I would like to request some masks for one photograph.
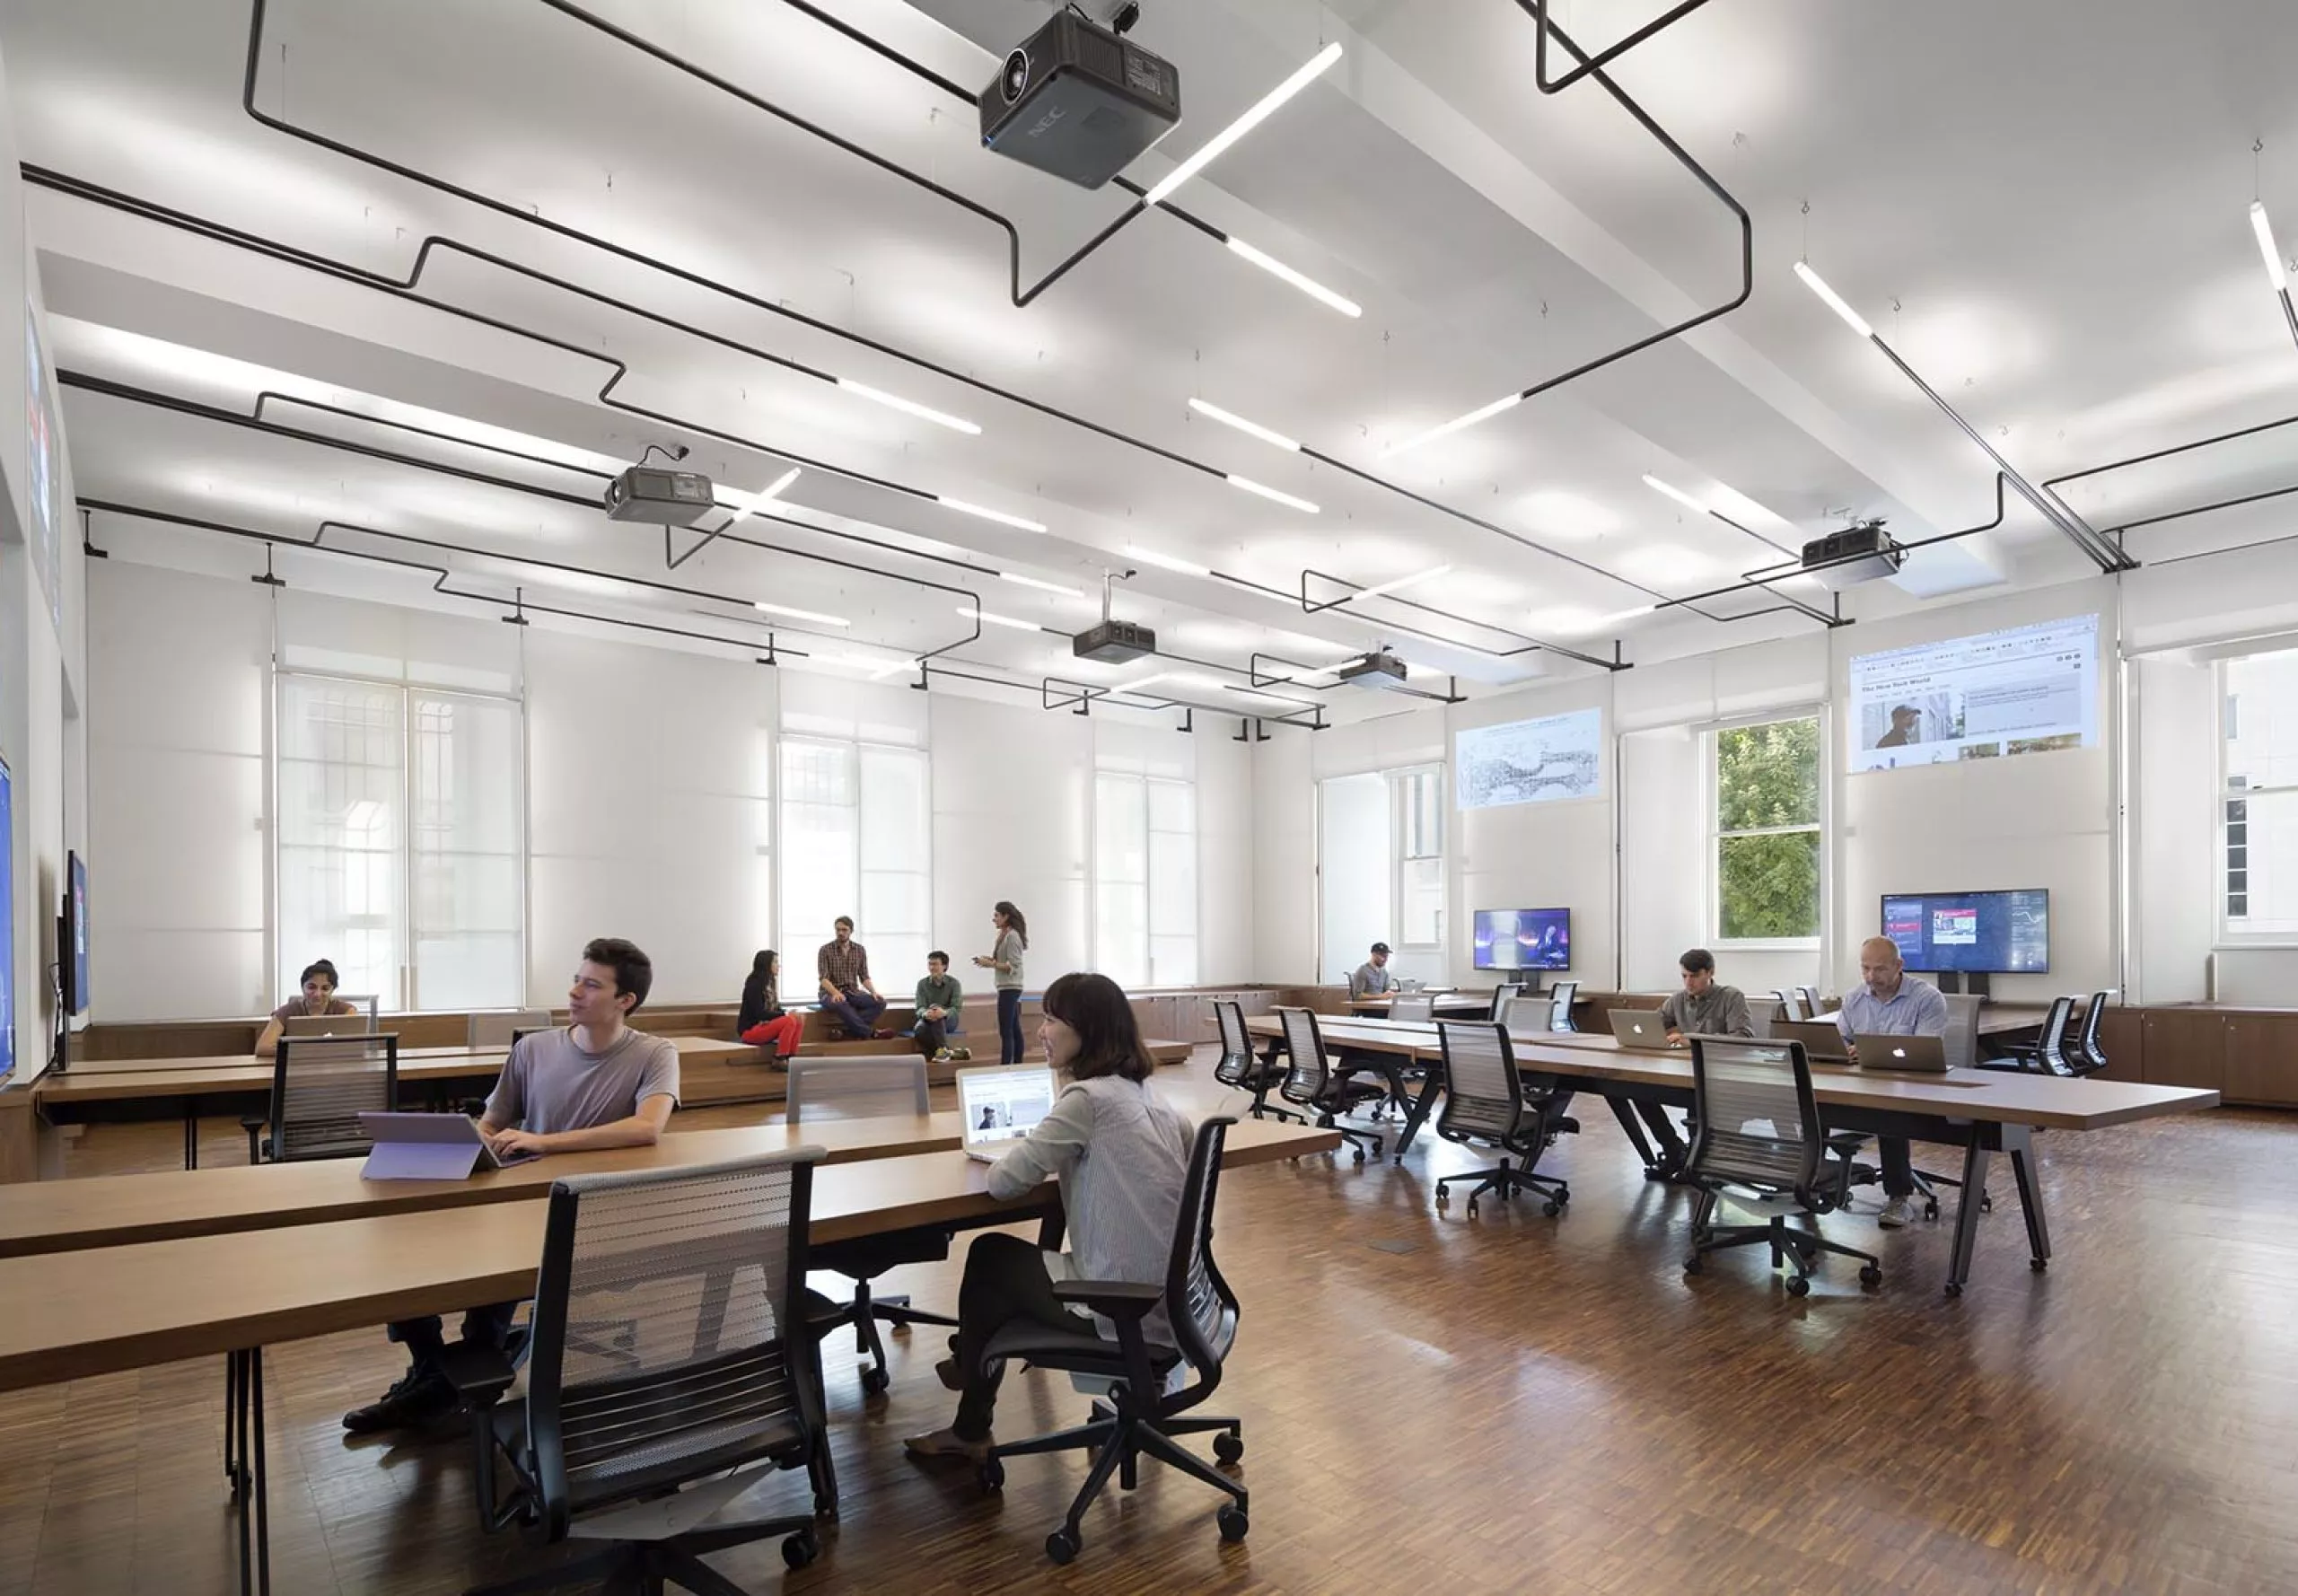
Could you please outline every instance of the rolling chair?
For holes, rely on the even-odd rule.
[[[1802,1003],[1808,1018],[1818,1019],[1823,1013],[1820,997],[1816,988],[1811,986],[1798,986],[1793,989]]]
[[[1503,983],[1495,986],[1488,1018],[1494,1022],[1505,1022],[1509,1002],[1526,994],[1526,986],[1522,983]]]
[[[1799,989],[1776,988],[1774,994],[1786,1019],[1792,1022],[1806,1021],[1813,1017]]]
[[[468,1047],[474,1051],[507,1048],[514,1045],[518,1037],[528,1032],[551,1029],[551,1014],[545,1009],[474,1013],[469,1015],[468,1024]]]
[[[2104,1069],[2108,1062],[2102,1041],[2102,1019],[2109,992],[2103,990],[2091,994],[2073,1052],[2067,1060],[2076,1074],[2094,1074]]]
[[[1973,1067],[1977,1062],[1977,1025],[1982,997],[1969,994],[1943,994],[1948,1018],[1942,1037],[1943,1049],[1949,1069]],[[1830,1132],[1827,1139],[1830,1153],[1839,1160],[1837,1176],[1838,1206],[1848,1207],[1851,1192],[1855,1187],[1880,1183],[1881,1172],[1879,1166],[1855,1162],[1855,1155],[1870,1138],[1864,1132]],[[1919,1169],[1911,1169],[1915,1198],[1920,1202],[1926,1220],[1936,1220],[1940,1214],[1937,1188],[1961,1188],[1960,1178]],[[1980,1197],[1982,1210],[1992,1210],[1991,1197],[1983,1189]]]
[[[268,1114],[243,1118],[250,1163],[363,1156],[373,1147],[357,1118],[361,1111],[388,1111],[397,1109],[397,1033],[325,1038],[284,1038],[277,1046]]]
[[[1002,1487],[1006,1458],[1086,1448],[1094,1451],[1092,1465],[1060,1527],[1047,1537],[1046,1552],[1056,1564],[1069,1564],[1082,1548],[1081,1520],[1116,1472],[1124,1489],[1133,1488],[1143,1453],[1228,1495],[1216,1521],[1224,1541],[1242,1541],[1250,1530],[1248,1489],[1176,1443],[1177,1435],[1212,1433],[1218,1460],[1233,1466],[1243,1451],[1241,1421],[1227,1417],[1182,1416],[1217,1390],[1240,1320],[1240,1303],[1212,1256],[1213,1219],[1223,1145],[1232,1118],[1208,1118],[1196,1132],[1162,1285],[1071,1279],[1053,1283],[1056,1300],[1113,1321],[1113,1332],[1090,1337],[1024,1321],[1012,1322],[990,1339],[983,1353],[986,1365],[1012,1361],[1114,1383],[1083,1425],[993,1448],[980,1469],[985,1487]],[[1194,1379],[1171,1390],[1166,1388],[1175,1367],[1185,1364]],[[1153,1343],[1149,1335],[1157,1328],[1170,1329],[1171,1346]],[[1150,1322],[1162,1311],[1165,1327]]]
[[[1270,1107],[1267,1101],[1267,1093],[1281,1083],[1284,1071],[1255,1057],[1240,1002],[1232,999],[1215,999],[1214,1004],[1223,1050],[1213,1069],[1215,1080],[1225,1086],[1252,1092],[1250,1112],[1256,1118],[1271,1117],[1288,1121],[1302,1118],[1285,1109]]]
[[[1375,1086],[1336,1075],[1327,1054],[1315,1013],[1303,1007],[1279,1008],[1290,1063],[1279,1092],[1283,1099],[1304,1110],[1303,1117],[1320,1127],[1336,1128],[1351,1148],[1355,1163],[1364,1163],[1368,1147],[1373,1158],[1380,1157],[1385,1143],[1381,1135],[1346,1125],[1338,1119],[1366,1102],[1382,1100],[1390,1093],[1386,1084]]]
[[[1882,1278],[1878,1258],[1817,1234],[1816,1218],[1838,1207],[1834,1185],[1820,1179],[1826,1151],[1805,1055],[1801,1043],[1773,1044],[1695,1036],[1689,1039],[1695,1085],[1695,1134],[1684,1176],[1702,1189],[1692,1222],[1693,1248],[1682,1265],[1686,1275],[1700,1274],[1708,1252],[1745,1245],[1769,1245],[1774,1268],[1792,1260],[1794,1272],[1785,1283],[1790,1295],[1808,1295],[1809,1274],[1822,1252],[1859,1258],[1861,1285],[1873,1288]],[[1719,1226],[1712,1222],[1726,1191],[1766,1201],[1793,1201],[1794,1211],[1815,1221],[1811,1231],[1788,1227],[1786,1214],[1774,1214],[1762,1224]]]
[[[2052,1000],[2037,1040],[2030,1044],[2011,1044],[2005,1048],[2004,1058],[1986,1061],[1980,1067],[2004,1071],[2014,1071],[2066,1076],[2079,1073],[2066,1057],[2074,998],[2063,995]]]
[[[1519,992],[1506,1000],[1497,1018],[1498,1022],[1512,1032],[1519,1030],[1548,1030],[1550,1027],[1550,1000],[1545,995],[1536,995]]]
[[[560,1178],[551,1188],[539,1275],[527,1395],[504,1401],[515,1376],[510,1361],[492,1349],[458,1345],[447,1349],[447,1374],[471,1411],[478,1510],[489,1533],[514,1521],[540,1525],[542,1539],[609,1539],[592,1555],[471,1593],[498,1596],[604,1580],[612,1590],[661,1592],[669,1584],[707,1596],[741,1596],[740,1588],[701,1561],[702,1555],[779,1534],[790,1566],[810,1564],[820,1551],[812,1513],[704,1523],[770,1471],[806,1469],[817,1513],[834,1513],[838,1500],[823,1414],[818,1347],[794,1318],[809,1261],[806,1241],[814,1147],[717,1164]],[[605,1357],[588,1348],[598,1319],[637,1324],[632,1352]],[[508,1495],[498,1492],[498,1456],[511,1477]]]
[[[1580,981],[1576,980],[1557,982],[1551,987],[1548,1002],[1548,1018],[1546,1029],[1552,1032],[1576,1032],[1578,1028],[1571,1015]]]
[[[1468,1218],[1477,1217],[1478,1196],[1489,1189],[1505,1202],[1519,1189],[1537,1190],[1545,1199],[1543,1214],[1554,1218],[1571,1199],[1566,1181],[1532,1173],[1538,1159],[1560,1134],[1577,1133],[1579,1124],[1561,1112],[1571,1096],[1548,1079],[1530,1090],[1517,1069],[1508,1035],[1497,1022],[1445,1022],[1439,1024],[1445,1094],[1436,1122],[1437,1135],[1449,1142],[1495,1145],[1503,1153],[1497,1166],[1439,1178],[1434,1190],[1437,1207],[1446,1206],[1452,1181],[1472,1181],[1466,1211]],[[1522,1159],[1521,1165],[1511,1165],[1510,1155]]]
[[[853,1298],[845,1304],[809,1289],[801,1306],[810,1329],[820,1337],[844,1325],[854,1329],[857,1350],[872,1359],[859,1378],[864,1392],[881,1395],[890,1384],[890,1364],[877,1327],[881,1321],[898,1329],[918,1323],[956,1328],[956,1318],[911,1308],[908,1294],[872,1295],[871,1280],[899,1266],[946,1260],[951,1250],[947,1232],[913,1231],[823,1244],[812,1250],[811,1267],[854,1278]],[[789,1061],[785,1108],[788,1124],[803,1124],[810,1112],[814,1118],[902,1115],[925,1116],[929,1111],[927,1061],[919,1055],[872,1057],[796,1057]]]

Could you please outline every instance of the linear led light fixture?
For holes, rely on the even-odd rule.
[[[1131,694],[1171,679],[1174,673],[1170,671],[1158,671],[1137,679],[1129,682],[1110,684],[1107,690],[1111,693],[1121,694]]]
[[[1123,551],[1127,557],[1165,569],[1197,577],[1212,577],[1215,574],[1209,567],[1136,545],[1127,544]]]
[[[1313,57],[1149,189],[1143,202],[1149,206],[1160,204],[1196,174],[1281,107],[1339,59],[1344,48],[1338,40],[1328,44]]]
[[[1448,574],[1452,567],[1448,564],[1428,569],[1419,573],[1392,579],[1358,591],[1349,595],[1345,602],[1359,601],[1381,596],[1426,582]]]
[[[1233,473],[1227,473],[1225,478],[1232,486],[1285,505],[1306,514],[1320,513],[1320,507],[1312,502]]]
[[[1023,586],[1074,599],[1083,599],[1087,596],[1079,589],[1012,572],[997,572],[997,575],[1002,580]]]
[[[1691,495],[1652,474],[1646,473],[1642,476],[1643,482],[1651,488],[1696,513],[1705,516],[1709,513],[1708,507]]]
[[[2294,303],[2287,270],[2278,250],[2263,202],[2254,200],[2250,208],[2250,220],[2273,286],[2284,309],[2294,340],[2298,340],[2298,303]]]
[[[734,501],[732,518],[718,530],[719,533],[730,531],[766,504],[776,499],[793,484],[801,474],[801,468],[793,467],[757,495],[748,495],[723,484],[718,488]]]
[[[1222,688],[1226,691],[1239,697],[1261,702],[1284,706],[1290,707],[1296,706],[1297,701],[1265,692],[1234,683],[1222,683]]]
[[[1038,622],[998,614],[969,605],[961,605],[954,608],[960,616],[978,620],[982,623],[1020,630],[1037,632],[1046,630]]]
[[[1247,260],[1332,309],[1350,318],[1360,318],[1363,312],[1360,305],[1237,237],[1230,234],[1225,241],[1227,248]]]
[[[1873,327],[1829,286],[1805,261],[1798,260],[1794,265],[1794,272],[1812,292],[1863,338],[1873,338]]]
[[[1249,434],[1285,451],[1298,453],[1302,445],[1297,441],[1193,396],[1188,402],[1191,408],[1211,419]]]
[[[1046,524],[936,493],[934,496],[936,503],[955,511],[1001,524],[1032,532],[1044,533],[1048,530]]]
[[[1444,423],[1394,447],[1390,452],[1400,453],[1415,449],[1435,439],[1477,425],[1522,403],[1522,393],[1513,393]]]
[[[978,424],[842,376],[836,379],[838,387],[883,406],[966,434],[978,435],[983,431]]]
[[[752,608],[763,613],[842,627],[851,627],[851,620],[841,617],[766,601],[754,601]]]

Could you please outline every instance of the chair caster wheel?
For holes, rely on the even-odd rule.
[[[1800,1298],[1807,1296],[1810,1291],[1810,1283],[1807,1277],[1801,1276],[1796,1276],[1789,1278],[1786,1283],[1786,1290],[1791,1296]]]
[[[1983,1191],[1981,1195],[1980,1203],[1982,1211],[1991,1213],[1994,1207],[1990,1193]]]
[[[889,1390],[890,1381],[889,1372],[883,1369],[873,1367],[863,1371],[860,1379],[861,1387],[866,1395],[881,1395]]]
[[[1944,1287],[1945,1294],[1950,1297],[1960,1297],[1962,1293],[1962,1287],[1960,1284],[1953,1281],[1949,1281]]]
[[[1353,1165],[1362,1167],[1366,1161],[1365,1152],[1361,1148],[1353,1149],[1352,1157]]]
[[[1434,1205],[1440,1211],[1447,1207],[1449,1204],[1449,1194],[1441,1185],[1434,1195]]]
[[[1863,1266],[1859,1273],[1859,1280],[1863,1286],[1872,1288],[1879,1286],[1882,1279],[1882,1273],[1880,1267],[1873,1265]]]
[[[2047,1271],[2048,1259],[2041,1258],[2030,1258],[2030,1272],[2039,1274]]]
[[[1073,1531],[1064,1529],[1054,1531],[1047,1537],[1046,1547],[1047,1555],[1056,1565],[1066,1565],[1074,1559],[1082,1548],[1082,1539]]]
[[[794,1570],[805,1567],[814,1562],[820,1552],[819,1540],[813,1530],[808,1528],[783,1539],[781,1549],[785,1564]]]
[[[1242,1458],[1245,1445],[1241,1435],[1220,1432],[1214,1438],[1214,1451],[1217,1460],[1224,1464],[1235,1464]]]
[[[1232,1544],[1243,1541],[1249,1531],[1249,1517],[1245,1511],[1233,1505],[1226,1505],[1220,1510],[1217,1521],[1222,1539],[1225,1542]]]
[[[1696,1255],[1685,1258],[1682,1267],[1683,1272],[1687,1275],[1698,1275],[1704,1273],[1704,1260]]]
[[[1557,1201],[1550,1200],[1543,1205],[1542,1212],[1545,1216],[1552,1218],[1557,1216],[1561,1210],[1561,1206]]]
[[[1936,1222],[1940,1215],[1940,1209],[1938,1204],[1934,1201],[1925,1202],[1924,1209],[1924,1215],[1926,1221]]]
[[[1001,1490],[1005,1481],[1005,1470],[1001,1460],[992,1455],[980,1464],[978,1472],[979,1482],[985,1491],[995,1493]]]
[[[1647,1181],[1663,1182],[1671,1179],[1670,1171],[1656,1166],[1647,1166],[1644,1171],[1644,1177]]]
[[[1466,1208],[1466,1217],[1472,1219],[1477,1218],[1479,1211],[1478,1200],[1471,1198]]]

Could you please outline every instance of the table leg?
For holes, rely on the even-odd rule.
[[[187,1097],[184,1101],[184,1120],[183,1168],[188,1171],[198,1168],[198,1100],[195,1097]]]
[[[264,1437],[262,1349],[259,1346],[227,1354],[227,1407],[225,1420],[228,1474],[232,1477],[232,1493],[239,1516],[239,1583],[241,1596],[269,1596],[268,1482]]]
[[[1982,1127],[1972,1126],[1967,1150],[1962,1185],[1958,1197],[1950,1276],[1944,1288],[1947,1295],[1959,1296],[1969,1276],[1981,1212],[1980,1196],[1985,1190],[1990,1153]]]
[[[1394,1164],[1400,1167],[1404,1156],[1432,1112],[1443,1087],[1441,1068],[1431,1068],[1425,1072],[1420,1092],[1414,1100],[1394,1148]]]
[[[2028,1126],[2002,1126],[2002,1142],[2010,1157],[2030,1244],[2030,1268],[2039,1273],[2047,1268],[2051,1251],[2039,1178],[2033,1165],[2031,1130]]]
[[[248,1378],[250,1389],[250,1405],[252,1416],[252,1429],[250,1443],[250,1460],[253,1492],[257,1565],[257,1591],[259,1596],[269,1596],[268,1500],[268,1475],[264,1434],[263,1354],[259,1345],[248,1351]]]
[[[1625,1099],[1608,1096],[1606,1100],[1617,1120],[1627,1137],[1649,1175],[1656,1178],[1662,1172],[1659,1162],[1631,1103]]]

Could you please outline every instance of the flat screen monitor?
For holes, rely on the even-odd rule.
[[[15,1070],[13,929],[14,925],[12,778],[5,764],[0,761],[0,1081],[8,1078]]]
[[[64,1004],[66,1014],[83,1013],[89,1006],[89,934],[86,863],[76,852],[67,854],[67,887],[65,904],[65,921],[62,960],[64,974]]]
[[[1889,894],[1881,898],[1881,933],[1897,945],[1906,967],[1915,971],[1976,974],[2043,973],[2049,969],[2049,894],[2046,889]]]
[[[1474,969],[1480,970],[1564,970],[1571,968],[1569,908],[1535,908],[1474,911]]]

